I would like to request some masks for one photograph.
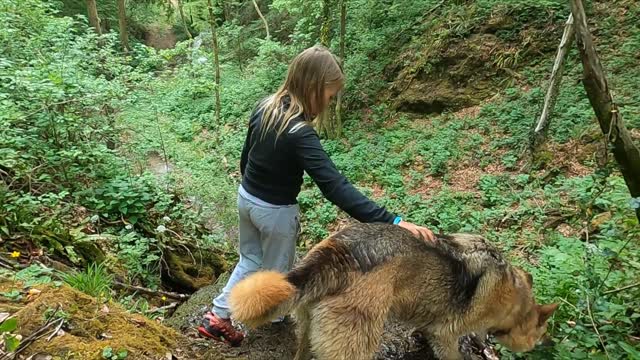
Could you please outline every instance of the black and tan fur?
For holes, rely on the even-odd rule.
[[[441,236],[436,246],[427,245],[399,226],[379,224],[356,224],[317,244],[298,265],[287,274],[272,272],[258,272],[238,283],[231,292],[230,303],[233,317],[251,327],[259,326],[275,317],[295,311],[299,334],[297,360],[310,359],[312,354],[319,360],[365,360],[373,358],[378,348],[385,321],[390,317],[410,324],[429,338],[437,355],[442,359],[462,359],[458,349],[458,337],[471,333],[496,335],[497,340],[514,351],[530,351],[546,332],[546,321],[558,305],[537,305],[533,297],[531,276],[523,270],[510,265],[494,247],[479,236],[464,234]]]

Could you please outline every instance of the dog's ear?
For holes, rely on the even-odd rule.
[[[538,325],[540,326],[544,324],[551,316],[556,310],[557,309],[559,304],[557,303],[551,303],[553,304],[538,305],[538,314],[539,312]]]
[[[521,290],[528,294],[532,288],[532,279],[530,274],[521,268],[517,266],[511,266],[512,270],[513,284],[516,288]]]
[[[524,273],[526,273],[526,277],[529,285],[532,289],[533,286],[533,278],[531,274],[527,272]]]

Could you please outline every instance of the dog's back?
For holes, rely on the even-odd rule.
[[[424,252],[430,250],[429,246],[413,236],[407,231],[397,226],[390,226],[383,224],[356,224],[345,229],[324,240],[312,248],[302,261],[289,272],[285,278],[301,292],[301,301],[314,301],[320,297],[329,295],[345,289],[354,279],[363,274],[367,274],[394,259],[401,256]]]
[[[412,235],[409,231],[399,227],[386,224],[367,224],[361,223],[350,226],[317,244],[297,266],[287,274],[287,279],[298,288],[304,288],[309,282],[313,282],[312,286],[331,287],[321,281],[328,277],[332,282],[337,278],[343,278],[346,273],[353,272],[365,274],[398,258],[415,258],[424,260],[434,257],[439,258],[451,268],[456,269],[455,273],[476,276],[490,267],[505,266],[506,262],[497,249],[480,236],[467,234],[439,235],[435,246],[426,243]]]

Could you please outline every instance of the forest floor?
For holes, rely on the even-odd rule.
[[[213,297],[218,293],[228,277],[223,274],[216,283],[205,287],[195,293],[167,319],[158,318],[154,319],[127,311],[123,306],[112,301],[101,301],[65,285],[42,281],[19,282],[0,279],[0,318],[15,317],[19,325],[18,332],[23,334],[23,346],[16,359],[111,359],[106,353],[118,354],[124,348],[127,352],[126,359],[196,359],[219,360],[223,359],[268,360],[293,359],[296,347],[295,322],[289,319],[284,323],[272,324],[253,330],[246,330],[247,337],[240,347],[230,347],[224,344],[199,337],[196,329],[209,306]],[[388,323],[375,360],[401,360],[434,359],[429,345],[417,334],[413,334],[410,328],[394,323]],[[462,343],[461,348],[470,360],[488,359],[468,341]]]

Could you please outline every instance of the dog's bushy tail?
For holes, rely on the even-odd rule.
[[[247,277],[234,286],[230,294],[229,301],[230,309],[235,319],[250,327],[256,327],[280,315],[290,312],[297,291],[294,285],[289,282],[286,278],[286,274],[273,271],[261,271]]]
[[[358,264],[351,253],[350,248],[343,243],[330,238],[324,240],[310,250],[306,257],[292,270],[288,273],[284,274],[273,271],[262,271],[252,274],[235,285],[231,291],[229,302],[231,313],[234,318],[248,326],[255,327],[265,323],[274,318],[291,313],[296,305],[302,302],[310,302],[336,292],[346,287],[350,280],[348,273],[354,269],[358,269]]]

